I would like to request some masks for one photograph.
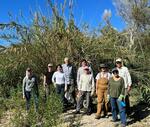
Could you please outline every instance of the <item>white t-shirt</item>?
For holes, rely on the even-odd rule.
[[[103,77],[106,78],[108,78],[108,81],[111,77],[111,74],[108,72],[102,73],[104,72],[101,72],[97,74],[96,79],[97,80]]]

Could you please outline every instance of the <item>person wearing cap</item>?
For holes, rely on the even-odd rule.
[[[53,91],[51,90],[53,85],[52,84],[52,76],[54,72],[53,69],[53,64],[51,63],[49,63],[47,67],[47,70],[44,74],[44,79],[43,83],[45,92],[45,99],[50,95],[50,91]]]
[[[131,89],[132,82],[131,77],[129,71],[127,67],[123,66],[123,62],[121,58],[117,58],[119,59],[116,59],[116,66],[119,72],[119,75],[124,79],[125,85],[125,96],[126,110],[127,115],[131,114],[130,113],[130,104],[129,97],[129,93]]]
[[[79,84],[80,78],[83,73],[84,75],[85,70],[84,72],[84,67],[88,66],[88,62],[84,59],[82,59],[80,63],[80,67],[78,68],[77,75],[77,86]],[[92,75],[93,73],[93,71],[91,67],[89,65],[89,71]]]
[[[96,91],[98,103],[97,106],[97,112],[95,118],[95,119],[99,119],[101,116],[103,102],[104,104],[105,109],[104,111],[104,115],[107,119],[108,117],[108,103],[109,101],[107,96],[108,94],[107,88],[108,90],[108,83],[111,76],[111,75],[108,71],[108,66],[105,64],[100,64],[100,68],[98,69],[101,71],[97,74],[96,79]]]
[[[76,82],[75,84],[76,80],[76,73],[75,68],[71,63],[69,58],[67,57],[65,58],[64,59],[64,64],[62,66],[63,70],[66,80],[67,88],[66,89],[66,93],[68,93],[70,95],[69,98],[67,98],[70,103],[75,107],[76,103],[75,96],[75,86]]]
[[[83,100],[85,96],[86,98],[86,103],[87,109],[86,114],[89,115],[91,114],[90,99],[90,97],[94,94],[95,88],[94,78],[90,71],[88,66],[85,66],[84,69],[84,74],[81,75],[80,80],[78,86],[79,93],[79,97],[77,103],[76,111],[75,114],[79,114],[80,113],[81,105],[83,104]]]
[[[61,64],[58,64],[56,67],[56,73],[55,71],[52,77],[52,81],[56,89],[56,92],[59,96],[60,94],[62,105],[63,103],[63,112],[67,111],[66,110],[65,96],[66,84],[67,86],[66,81],[65,74],[63,72]]]
[[[112,119],[113,117],[112,121],[114,122],[118,121],[117,113],[117,109],[119,109],[119,113],[121,121],[122,127],[125,127],[126,125],[126,118],[125,107],[119,103],[123,101],[124,101],[125,93],[125,89],[124,80],[123,78],[119,76],[119,72],[117,68],[114,68],[112,71],[113,75],[110,79],[109,81],[108,90],[108,94],[110,95],[110,99],[112,112]]]
[[[25,97],[26,101],[26,110],[29,111],[30,107],[31,96],[32,97],[34,98],[35,110],[37,113],[38,109],[38,102],[39,92],[38,88],[37,79],[35,75],[33,75],[31,68],[27,68],[26,71],[26,75],[23,80],[23,84],[22,88],[23,94],[23,100]]]

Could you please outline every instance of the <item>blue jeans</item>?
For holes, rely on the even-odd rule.
[[[122,124],[126,125],[126,118],[125,107],[122,106],[118,100],[118,98],[115,98],[111,97],[111,102],[112,114],[113,120],[116,121],[117,119],[117,109],[118,107],[121,121]]]
[[[64,91],[65,89],[65,85],[63,84],[56,84],[56,92],[59,96],[60,95],[62,103],[63,103],[63,106],[65,106],[65,95],[64,97],[65,93]]]
[[[37,95],[33,92],[25,91],[26,104],[26,108],[27,112],[30,108],[31,95],[32,97],[33,95],[34,100],[35,110],[37,113],[38,109],[38,95]]]

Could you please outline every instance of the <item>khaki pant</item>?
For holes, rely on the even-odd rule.
[[[103,103],[104,105],[104,115],[107,115],[108,111],[108,103],[107,94],[108,80],[107,78],[101,78],[98,80],[97,93],[97,98],[98,102],[97,107],[97,111],[96,115],[99,116],[101,115]]]
[[[97,107],[97,111],[96,115],[99,116],[101,115],[102,109],[103,103],[105,108],[103,109],[105,109],[104,112],[106,116],[108,112],[108,103],[107,94],[107,90],[98,90],[98,95],[97,96],[98,102]]]

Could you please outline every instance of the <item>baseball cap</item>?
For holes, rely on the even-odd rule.
[[[50,63],[49,62],[48,67],[52,67],[53,65],[54,64]]]
[[[122,62],[122,60],[123,59],[120,58],[116,59],[116,62]]]

